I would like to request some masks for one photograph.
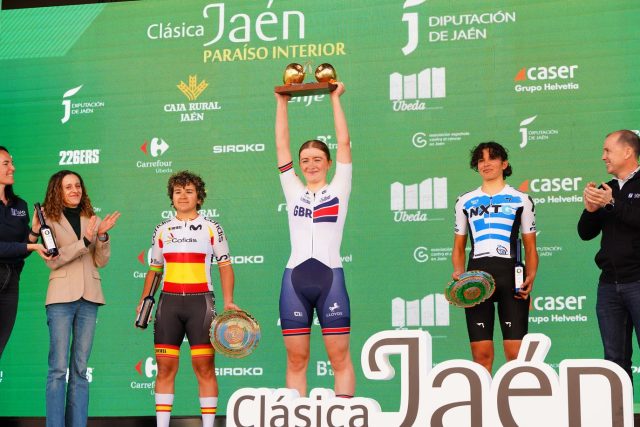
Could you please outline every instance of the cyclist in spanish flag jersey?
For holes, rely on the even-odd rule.
[[[475,306],[465,309],[465,313],[473,360],[483,366],[491,373],[494,358],[493,335],[496,303],[500,320],[505,357],[509,362],[517,357],[523,336],[528,332],[528,319],[529,297],[537,270],[538,262],[534,205],[530,197],[506,184],[505,180],[512,172],[505,149],[494,141],[480,144],[472,150],[470,166],[482,176],[482,186],[459,197],[455,207],[456,222],[452,258],[454,272],[451,276],[456,280],[465,270],[465,248],[468,234],[471,239],[471,250],[469,256],[468,270],[481,270],[490,273],[495,278],[496,288],[491,298]],[[519,292],[515,294],[515,256],[519,233],[524,243],[526,267],[526,277]]]
[[[213,259],[217,260],[224,300],[224,309],[239,309],[233,302],[234,275],[231,263],[228,244],[222,227],[217,223],[197,214],[206,196],[205,185],[200,177],[187,171],[172,174],[168,184],[168,192],[177,216],[158,225],[153,236],[150,269],[151,274],[147,274],[141,300],[149,293],[153,275],[157,272],[163,272],[163,285],[155,315],[154,334],[155,351],[158,370],[155,387],[157,426],[168,427],[174,396],[174,383],[178,368],[180,346],[186,333],[191,349],[192,365],[198,381],[203,426],[212,427],[217,407],[218,389],[214,366],[214,350],[209,339],[209,328],[216,313],[210,270]]]
[[[306,373],[310,352],[310,329],[315,308],[321,328],[326,349],[334,372],[336,396],[353,397],[355,386],[355,377],[349,349],[350,319],[350,306],[339,252],[351,188],[351,148],[346,119],[340,103],[340,97],[345,91],[343,83],[337,83],[338,87],[330,94],[337,142],[337,163],[335,176],[331,182],[327,183],[327,174],[332,162],[328,147],[322,141],[314,140],[304,142],[299,151],[299,165],[306,182],[302,182],[293,170],[288,123],[288,95],[276,94],[277,105],[275,133],[277,156],[281,182],[287,204],[291,246],[291,254],[283,276],[280,298],[280,316],[287,356],[286,386],[297,390],[303,396],[306,392]]]

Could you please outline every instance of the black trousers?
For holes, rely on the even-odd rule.
[[[15,264],[0,263],[0,358],[1,358],[5,347],[8,341],[15,323],[17,312],[19,292],[19,279],[24,263],[22,262]]]

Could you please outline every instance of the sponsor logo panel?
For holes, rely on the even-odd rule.
[[[423,148],[428,147],[428,148],[445,146],[450,144],[468,140],[471,134],[467,131],[439,132],[426,132],[420,131],[413,134],[411,141],[412,145],[417,148]]]
[[[391,326],[397,329],[418,328],[436,326],[450,326],[450,320],[449,311],[450,305],[446,300],[443,294],[428,294],[420,300],[406,300],[400,297],[394,298],[391,302]]]
[[[178,116],[180,122],[197,122],[205,120],[205,115],[222,109],[220,102],[209,98],[201,98],[201,96],[210,86],[206,80],[202,79],[198,80],[198,75],[189,75],[186,83],[182,80],[176,85],[180,92],[186,97],[189,102],[184,103],[168,103],[163,106],[164,112]]]
[[[393,218],[395,222],[425,222],[429,220],[443,220],[445,217],[427,217],[425,210],[445,210],[448,208],[447,195],[447,177],[435,177],[425,179],[420,183],[405,185],[399,182],[392,183],[390,187],[391,201],[390,208],[393,213]]]
[[[452,247],[433,248],[429,248],[425,246],[419,246],[414,249],[413,253],[413,257],[416,262],[420,263],[435,262],[439,262],[450,261],[452,254]]]
[[[544,177],[540,178],[533,178],[523,181],[518,188],[519,190],[529,194],[536,205],[551,204],[583,203],[583,199],[581,190],[583,177],[551,177],[549,178]]]
[[[177,39],[194,39],[202,43],[203,50],[199,60],[204,63],[220,63],[242,61],[280,60],[299,58],[327,58],[346,55],[346,47],[344,42],[335,40],[327,40],[311,43],[304,42],[310,32],[307,28],[307,18],[302,10],[278,10],[281,4],[286,6],[285,2],[270,0],[266,2],[266,9],[261,12],[250,12],[237,8],[236,3],[208,3],[200,10],[194,10],[193,17],[178,24],[169,20],[147,24],[145,33],[148,40],[155,43],[163,42],[167,43]],[[317,35],[311,31],[312,38],[317,39]]]
[[[534,123],[538,117],[538,114],[527,118],[521,121],[519,131],[521,135],[521,139],[520,148],[523,149],[530,143],[537,145],[540,143],[545,143],[552,142],[559,133],[558,129],[545,129],[538,126]]]
[[[446,71],[445,67],[434,67],[432,68],[426,68],[416,73],[412,74],[404,75],[398,72],[390,73],[389,82],[389,98],[392,102],[392,107],[393,111],[420,111],[438,109],[444,108],[439,105],[428,105],[422,100],[431,99],[439,99],[446,98]]]
[[[586,309],[587,296],[582,295],[562,295],[558,296],[538,296],[532,297],[529,320],[530,323],[538,324],[549,323],[576,323],[587,322],[589,319],[588,314],[582,312]]]
[[[158,137],[154,137],[147,141],[145,140],[143,144],[139,148],[145,156],[150,156],[155,159],[150,161],[144,160],[137,160],[135,166],[139,169],[152,169],[157,174],[165,174],[173,172],[172,165],[173,161],[162,158],[169,149],[170,147],[168,143],[163,139]]]
[[[541,66],[523,67],[519,70],[514,78],[514,91],[519,93],[530,94],[541,92],[552,92],[575,91],[579,90],[580,86],[576,79],[578,72],[579,66],[575,64],[573,65],[561,65]]]
[[[427,0],[405,0],[403,4],[402,21],[406,23],[407,34],[406,43],[401,49],[404,56],[409,55],[416,51],[422,41],[430,43],[455,42],[464,42],[486,40],[490,37],[493,27],[517,22],[517,16],[515,11],[506,11],[502,10],[473,13],[467,13],[456,15],[430,15]]]
[[[67,90],[63,95],[61,104],[63,107],[63,116],[60,120],[62,124],[66,124],[71,120],[73,116],[91,115],[105,106],[105,102],[102,100],[91,98],[85,98],[83,95],[75,96],[80,92],[84,85],[81,85]]]

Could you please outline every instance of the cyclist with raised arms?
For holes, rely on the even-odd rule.
[[[457,279],[464,270],[467,233],[471,238],[471,248],[469,256],[468,270],[481,270],[489,273],[495,278],[496,286],[494,294],[484,302],[465,310],[466,320],[473,360],[483,366],[491,373],[494,357],[493,334],[496,302],[503,339],[503,346],[507,362],[517,357],[522,339],[528,330],[529,295],[532,289],[538,265],[534,204],[530,197],[508,185],[505,180],[512,172],[507,152],[499,143],[485,141],[472,149],[470,167],[479,173],[482,179],[481,187],[460,196],[455,205],[455,233],[452,257],[453,269],[452,278]],[[524,244],[526,267],[526,277],[519,292],[515,294],[515,257],[519,231]]]
[[[287,203],[291,246],[291,254],[283,276],[280,297],[280,318],[287,355],[286,387],[298,390],[301,396],[305,396],[307,386],[306,373],[310,355],[310,329],[315,308],[321,328],[325,345],[334,373],[336,397],[352,397],[355,389],[355,377],[349,349],[350,319],[350,308],[340,256],[340,248],[351,188],[352,165],[350,141],[346,120],[340,101],[345,89],[343,83],[337,83],[338,87],[330,94],[337,142],[336,171],[331,183],[327,182],[327,175],[332,163],[329,150],[326,144],[317,140],[308,140],[299,148],[299,163],[306,185],[299,179],[293,168],[288,122],[288,95],[275,94],[277,102],[275,133],[277,156],[281,183]]]

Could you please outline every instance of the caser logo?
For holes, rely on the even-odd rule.
[[[527,68],[525,67],[519,70],[514,80],[517,81],[524,81],[528,80],[537,81],[547,80],[564,79],[564,80],[573,78],[578,67],[578,65],[564,66],[536,67]]]
[[[574,81],[579,65],[561,65],[559,66],[544,66],[524,67],[519,70],[514,78],[515,85],[513,89],[517,92],[531,93],[542,92],[551,92],[573,90],[579,90],[579,84]]]
[[[564,192],[579,191],[579,184],[583,178],[581,177],[565,177],[563,178],[536,178],[523,181],[520,185],[518,189],[524,192],[532,192],[536,193],[541,192]]]
[[[557,178],[536,178],[523,181],[517,189],[523,192],[531,193],[534,204],[538,205],[543,204],[574,203],[582,203],[583,199],[580,191],[581,185],[582,177],[559,177]],[[546,197],[541,193],[550,193]]]
[[[169,149],[169,145],[161,138],[153,137],[150,142],[146,141],[140,146],[141,151],[145,152],[145,156],[150,154],[153,157],[157,157],[162,155]]]

